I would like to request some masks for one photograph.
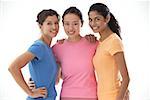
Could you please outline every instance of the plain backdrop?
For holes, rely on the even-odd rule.
[[[121,35],[122,35],[125,51],[125,56],[129,72],[130,77],[131,79],[129,87],[130,93],[130,100],[150,100],[150,80],[149,76],[150,70],[150,1],[146,0],[0,0],[0,100],[25,100],[26,96],[27,96],[24,92],[16,83],[8,71],[9,64],[18,56],[22,53],[26,51],[31,44],[39,37],[40,31],[37,25],[36,21],[36,17],[39,12],[44,9],[53,9],[57,11],[61,16],[66,9],[71,6],[75,6],[79,8],[82,12],[84,17],[84,23],[81,34],[83,36],[87,34],[93,34],[92,30],[89,27],[88,22],[88,18],[87,13],[90,6],[94,3],[98,2],[102,2],[106,4],[119,22],[122,30]],[[53,45],[57,39],[66,38],[62,25],[60,20],[60,28],[59,32],[57,36],[52,43]],[[28,66],[24,66],[26,67],[22,69],[26,82],[30,76],[28,70]],[[59,100],[59,95],[61,88],[61,82],[56,86],[58,94],[57,100]],[[98,33],[93,35],[98,36]]]

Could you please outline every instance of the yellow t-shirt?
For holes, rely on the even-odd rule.
[[[119,89],[119,84],[120,80],[118,66],[116,66],[115,61],[113,57],[113,55],[117,53],[117,52],[121,52],[123,51],[123,47],[121,39],[116,35],[118,34],[113,33],[103,41],[99,43],[99,44],[96,51],[95,55],[93,59],[93,63],[97,74],[98,82],[98,93],[97,93],[99,100],[116,100],[116,97],[118,93]]]

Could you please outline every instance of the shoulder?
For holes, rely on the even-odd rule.
[[[59,48],[59,47],[61,44],[57,42],[57,43],[52,46],[52,50],[53,49]]]
[[[58,42],[52,46],[52,49],[54,53],[61,51],[64,44],[65,43],[58,43]]]
[[[38,40],[34,41],[34,43],[29,47],[44,47],[44,44],[41,40]]]
[[[45,46],[43,42],[39,40],[38,40],[34,41],[34,42],[28,49],[28,51],[32,52],[35,51],[33,52],[39,51],[43,51]]]
[[[122,41],[118,35],[114,34],[113,35],[110,42],[112,43],[110,44],[121,44],[122,46]]]
[[[90,46],[98,47],[97,46],[99,45],[99,41],[97,39],[95,42],[91,42],[89,41],[84,37],[83,36],[83,41],[84,41]]]

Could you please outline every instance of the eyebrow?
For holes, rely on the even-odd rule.
[[[59,22],[56,20],[57,21],[49,20],[45,20],[45,22]]]
[[[103,16],[99,15],[95,15],[97,16],[94,16],[94,18],[99,18],[100,17],[101,18]]]
[[[70,21],[73,22],[80,22],[78,21]],[[66,22],[71,22],[69,21],[63,21]]]

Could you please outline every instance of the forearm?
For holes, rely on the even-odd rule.
[[[129,83],[129,78],[124,79],[121,83],[120,89],[119,93],[117,97],[121,99],[116,99],[119,100],[123,100],[124,97],[128,87]]]
[[[11,67],[10,66],[9,71],[12,75],[18,85],[30,96],[32,95],[32,92],[29,88],[24,79],[20,69],[18,69],[14,67],[13,68]]]
[[[129,76],[126,64],[123,52],[119,52],[114,55],[115,61],[119,69],[120,73],[122,77],[122,80],[119,93],[117,97],[117,100],[123,100],[125,94],[128,87],[129,81],[129,79],[130,81]]]

